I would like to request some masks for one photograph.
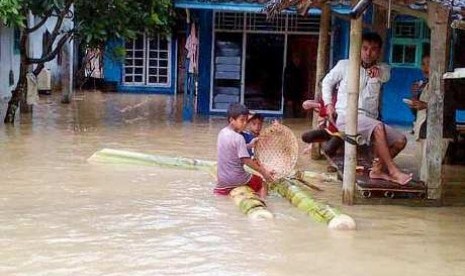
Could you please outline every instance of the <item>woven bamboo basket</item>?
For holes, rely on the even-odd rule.
[[[298,156],[298,141],[291,129],[281,124],[273,124],[262,131],[257,142],[255,149],[255,156],[257,159],[266,169],[275,171],[275,180],[277,180],[290,175],[296,164]]]

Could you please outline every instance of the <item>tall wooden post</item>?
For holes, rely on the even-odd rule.
[[[362,42],[362,16],[357,19],[352,19],[350,32],[349,71],[346,118],[346,134],[351,135],[356,135],[357,133],[359,87],[360,83],[361,46]],[[357,161],[357,157],[356,146],[346,142],[345,145],[344,170],[343,179],[343,189],[342,200],[344,204],[352,205],[354,200],[355,184],[355,173]]]
[[[320,19],[320,28],[319,33],[318,48],[316,69],[315,88],[314,99],[318,99],[321,95],[322,91],[321,90],[320,80],[325,76],[329,63],[329,29],[331,21],[331,12],[330,8],[328,4],[323,4],[321,8],[322,11]],[[317,159],[321,158],[320,147],[320,143],[315,143],[312,148],[311,155],[312,159]],[[315,111],[313,115],[312,127],[314,128],[318,123],[318,115]]]
[[[429,0],[428,5],[428,21],[430,25],[431,33],[430,82],[431,95],[428,104],[427,115],[426,155],[421,164],[426,166],[426,181],[428,189],[428,198],[439,200],[442,198],[442,179],[443,145],[443,134],[444,94],[444,81],[442,77],[446,70],[448,52],[449,14],[450,10],[441,4]]]

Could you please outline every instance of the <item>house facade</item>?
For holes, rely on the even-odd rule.
[[[5,100],[11,98],[11,90],[14,89],[18,79],[20,63],[20,56],[19,47],[20,33],[19,29],[7,27],[0,23],[0,62],[2,66],[0,66],[0,99]],[[28,50],[30,57],[35,58],[40,58],[48,38],[53,31],[56,23],[56,18],[51,17],[41,28],[30,34]],[[63,59],[62,53],[59,53],[57,57],[51,61],[45,63],[45,70],[49,70],[51,77],[51,87],[53,91],[61,88],[64,71],[62,67]],[[71,53],[67,56],[72,64],[74,60],[74,53],[73,55],[74,42],[70,41],[67,46]],[[73,28],[73,19],[66,19],[63,23],[62,30]],[[40,18],[36,17],[32,17],[31,26],[40,22]]]
[[[0,23],[0,90],[0,101],[6,101],[11,95],[11,91],[16,83],[18,78],[20,57],[19,56],[19,33],[12,28],[7,27]]]
[[[320,9],[310,9],[307,16],[301,16],[291,9],[268,21],[263,11],[265,0],[247,1],[225,1],[175,0],[175,7],[182,14],[188,13],[189,23],[178,24],[178,30],[169,38],[153,38],[141,37],[133,41],[110,42],[107,48],[110,53],[115,47],[125,47],[126,53],[124,60],[105,58],[104,67],[105,80],[117,82],[118,91],[125,91],[169,94],[186,93],[193,94],[196,99],[196,112],[202,114],[223,114],[230,102],[242,102],[252,109],[270,116],[281,116],[285,114],[286,106],[286,93],[283,82],[286,67],[290,64],[293,56],[297,54],[302,61],[302,73],[305,83],[302,99],[313,98],[320,13]],[[429,51],[429,30],[423,19],[406,16],[394,16],[390,28],[385,32],[384,61],[392,66],[392,78],[383,88],[381,115],[386,122],[398,124],[410,124],[414,119],[411,110],[402,102],[402,98],[410,98],[410,87],[411,83],[422,78],[420,67],[422,56]],[[334,65],[339,60],[348,57],[350,24],[347,16],[350,6],[340,4],[331,6],[332,11],[330,65]],[[196,35],[199,41],[197,70],[195,74],[195,85],[189,85],[186,58],[185,41],[191,29],[189,24],[195,24]],[[369,9],[363,17],[368,29],[373,21],[373,12]]]

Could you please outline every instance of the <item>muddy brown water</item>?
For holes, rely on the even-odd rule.
[[[97,92],[78,92],[71,105],[62,105],[56,95],[41,98],[34,110],[33,120],[24,119],[11,128],[0,124],[0,249],[0,275],[465,275],[465,208],[420,208],[393,206],[341,206],[341,183],[323,173],[319,185],[325,191],[315,193],[315,198],[339,208],[357,221],[358,231],[336,232],[328,230],[326,225],[315,222],[278,196],[269,196],[269,209],[277,216],[272,221],[253,221],[241,214],[229,198],[212,195],[213,180],[207,173],[163,168],[107,164],[91,164],[86,161],[94,152],[103,148],[125,149],[144,153],[216,159],[216,135],[226,122],[222,117],[197,118],[192,122],[182,122],[181,113],[182,98],[156,95],[104,94]],[[325,173],[326,163],[301,156],[298,167]],[[308,119],[284,120],[299,136],[308,127]],[[412,155],[407,151],[397,160],[402,164],[411,164]]]

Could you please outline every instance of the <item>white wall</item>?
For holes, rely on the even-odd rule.
[[[30,52],[34,58],[40,58],[43,50],[43,34],[47,31],[50,33],[52,33],[56,23],[56,17],[51,17],[41,28],[30,35],[30,40],[32,43]],[[61,74],[60,67],[57,62],[57,57],[55,59],[49,62],[45,63],[45,67],[51,71],[52,79],[52,89],[59,89],[61,86]],[[72,19],[65,19],[62,26],[62,30],[68,30],[73,28],[74,24]],[[36,17],[34,21],[34,25],[40,22],[40,18]],[[71,48],[74,48],[74,41],[71,41],[70,44]],[[72,54],[70,57],[73,63],[74,58]],[[59,40],[59,36],[55,41],[55,43]]]
[[[0,101],[9,99],[11,95],[11,91],[14,87],[18,79],[19,71],[19,54],[14,54],[14,31],[12,28],[8,28],[0,23]],[[9,84],[9,80],[10,70],[12,70],[14,75],[14,83],[11,87]]]
[[[0,23],[0,102],[9,99],[11,95],[11,91],[15,86],[18,79],[19,72],[20,58],[19,53],[15,53],[14,46],[14,30],[5,26]],[[46,30],[52,32],[56,22],[56,18],[51,18],[42,27],[31,35],[30,40],[32,42],[31,47],[32,57],[39,58],[42,53],[42,48],[43,34]],[[52,74],[52,87],[60,88],[61,84],[60,82],[61,76],[60,68],[57,63],[57,59],[55,59],[45,64],[46,68],[50,69]],[[66,19],[62,28],[66,30],[73,27],[73,21],[70,19]],[[9,78],[10,70],[13,70],[14,76],[14,83],[11,87],[9,84]],[[36,18],[34,23],[38,23],[40,19]],[[72,49],[74,46],[74,42],[70,41]],[[71,63],[74,59],[71,54]]]

